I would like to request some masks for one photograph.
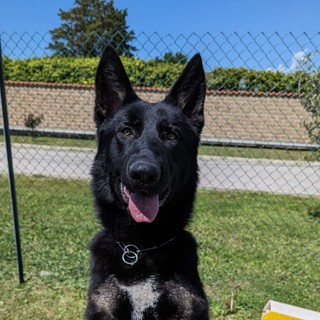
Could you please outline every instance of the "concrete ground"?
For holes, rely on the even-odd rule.
[[[320,162],[303,162],[274,160],[256,159],[213,157],[209,156],[199,156],[200,188],[223,190],[245,190],[266,192],[270,192],[278,194],[289,194],[307,196],[320,196]],[[14,144],[12,147],[14,170],[16,174],[37,175],[60,178],[81,179],[89,179],[91,166],[95,152],[91,149],[83,149],[27,145],[22,145]],[[4,144],[0,144],[0,173],[7,173],[7,168],[6,152]]]

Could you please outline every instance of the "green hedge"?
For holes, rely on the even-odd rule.
[[[78,58],[56,57],[40,58],[13,60],[6,58],[4,60],[4,68],[5,76],[6,80],[58,83],[91,84],[94,83],[95,72],[98,64],[98,58]],[[209,89],[218,90],[238,90],[271,92],[294,92],[305,91],[307,86],[307,76],[304,72],[286,73],[276,71],[262,71],[252,70],[245,68],[216,68],[211,72],[207,72],[207,81]],[[122,57],[123,64],[134,86],[149,87],[169,87],[177,78],[185,65],[154,61],[145,61],[138,59]]]
[[[51,58],[38,58],[30,59],[12,60],[5,58],[4,61],[4,72],[6,80],[38,82],[59,83],[69,83],[92,84],[94,83],[94,74],[98,60],[90,58],[69,58],[53,57]]]
[[[217,68],[207,74],[208,87],[217,90],[242,90],[254,92],[254,91],[271,92],[297,92],[305,90],[307,82],[307,76],[304,72],[286,73],[275,71],[264,71],[252,70],[244,68]]]
[[[93,84],[98,63],[98,58],[78,58],[56,57],[50,58],[40,58],[16,60],[4,59],[4,71],[6,80],[39,82],[60,83],[87,84]],[[123,57],[122,60],[125,68],[134,86],[149,87],[169,87],[182,71],[183,66],[179,64],[151,61],[147,62],[137,59]]]

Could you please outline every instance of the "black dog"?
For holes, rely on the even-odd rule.
[[[209,319],[207,302],[197,269],[197,244],[191,234],[184,230],[192,212],[198,177],[197,170],[197,150],[200,134],[204,123],[203,108],[206,88],[204,72],[200,55],[195,55],[186,67],[163,101],[156,103],[148,103],[138,98],[134,91],[122,64],[116,53],[111,47],[107,47],[101,59],[96,76],[96,88],[95,121],[97,126],[98,148],[92,170],[92,184],[97,212],[104,228],[93,240],[91,247],[91,278],[86,315],[86,319],[131,319],[135,320],[160,319]]]

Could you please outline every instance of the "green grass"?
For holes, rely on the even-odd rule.
[[[269,299],[273,299],[312,309],[317,308],[320,297],[319,287],[320,283],[319,243],[320,235],[320,199],[303,198],[265,194],[240,192],[199,192],[196,205],[194,218],[189,228],[198,240],[200,259],[200,271],[210,303],[211,319],[259,319],[263,306]],[[18,285],[8,189],[6,177],[0,177],[0,258],[0,319],[53,319],[81,319],[84,312],[89,273],[89,260],[88,243],[99,227],[94,217],[90,189],[87,182],[44,178],[27,178],[17,176],[18,201],[25,269],[26,283]]]
[[[202,155],[205,155],[227,157],[236,157],[258,159],[266,159],[283,160],[306,161],[320,161],[319,153],[314,151],[304,150],[291,150],[283,149],[261,148],[233,147],[225,147],[221,146],[217,147],[207,146],[201,146],[198,152]]]
[[[234,147],[214,146],[201,146],[199,149],[199,155],[219,156],[226,157],[240,157],[245,158],[266,159],[293,160],[298,161],[319,161],[319,152],[304,150],[291,150],[281,149],[259,148]],[[80,139],[45,137],[15,136],[11,136],[12,143],[32,144],[39,145],[85,148],[96,148],[96,141],[93,139],[84,140]],[[4,141],[2,136],[0,136],[0,142]]]
[[[201,273],[211,302],[211,312],[216,316],[235,312],[235,319],[258,319],[262,309],[268,299],[272,299],[313,309],[318,307],[320,278],[320,261],[314,257],[319,257],[320,251],[320,222],[319,218],[320,206],[320,200],[254,193],[200,193],[198,197],[195,220],[190,227],[200,244]],[[233,310],[230,310],[230,300],[234,303]]]
[[[11,143],[27,144],[44,145],[52,146],[67,147],[90,148],[96,148],[96,141],[93,139],[82,139],[64,138],[50,137],[34,136],[36,137],[26,136],[12,135],[11,138]],[[3,136],[0,136],[0,142],[4,142]]]

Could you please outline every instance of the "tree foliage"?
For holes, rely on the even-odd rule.
[[[308,135],[310,139],[313,143],[320,144],[320,71],[316,70],[316,71],[311,72],[309,79],[308,85],[308,89],[301,100],[301,102],[305,109],[310,115],[310,120],[303,123],[307,131]]]
[[[301,76],[299,80],[299,87],[304,94],[301,99],[301,103],[310,116],[309,120],[304,121],[304,125],[307,131],[310,141],[317,144],[320,144],[320,71],[319,67],[316,67],[314,63],[314,56],[318,53],[314,52],[305,55],[301,61],[299,67]],[[306,73],[308,77],[306,84],[301,86],[300,85],[301,81],[303,83],[301,80]],[[320,150],[317,151],[320,152]]]
[[[172,53],[174,52],[169,51],[164,54],[163,58],[159,57],[157,57],[153,60],[157,63],[160,62],[172,63],[181,64],[186,64],[188,60],[188,56],[180,52]]]
[[[135,37],[133,31],[128,31],[128,27],[126,23],[127,9],[121,10],[115,8],[113,0],[107,2],[104,0],[75,0],[75,6],[67,11],[60,10],[58,14],[62,21],[61,26],[50,31],[52,38],[52,42],[47,47],[53,51],[55,55],[62,56],[84,56],[89,57],[100,56],[106,44],[110,44],[114,46],[118,53],[127,56],[131,56],[135,48],[129,44]]]

